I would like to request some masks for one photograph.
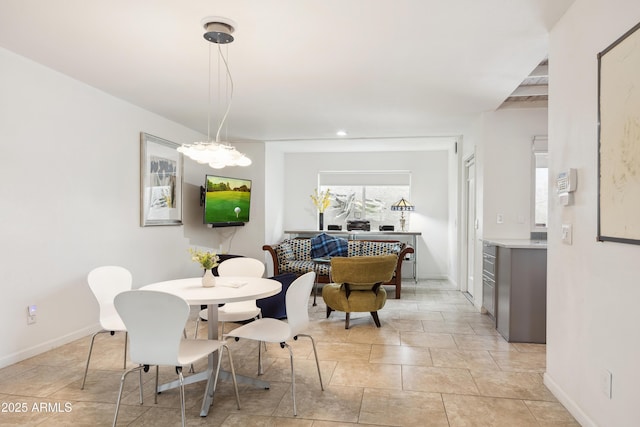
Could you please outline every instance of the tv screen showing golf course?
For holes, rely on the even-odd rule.
[[[205,185],[204,220],[205,224],[245,223],[249,221],[250,213],[251,185],[251,180],[210,175],[207,175]]]

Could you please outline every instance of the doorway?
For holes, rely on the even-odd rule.
[[[465,160],[465,189],[464,196],[465,208],[464,212],[465,220],[465,233],[464,248],[465,260],[462,290],[472,302],[474,298],[474,288],[475,282],[474,278],[475,266],[475,248],[477,224],[476,211],[475,156],[473,155]]]

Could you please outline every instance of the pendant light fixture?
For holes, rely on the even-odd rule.
[[[221,50],[221,45],[231,43],[235,38],[231,35],[235,30],[235,23],[227,18],[219,17],[208,17],[201,20],[205,30],[204,38],[208,41],[217,44],[218,57],[222,62],[226,71],[226,78],[229,85],[229,95],[225,112],[220,121],[214,141],[210,138],[211,118],[211,54],[212,46],[209,44],[209,73],[208,118],[207,141],[190,144],[184,144],[176,150],[199,163],[207,163],[213,168],[219,169],[228,166],[250,166],[251,160],[227,142],[220,141],[220,135],[229,112],[233,95],[233,83],[227,59]],[[220,76],[218,76],[218,89],[220,89]]]

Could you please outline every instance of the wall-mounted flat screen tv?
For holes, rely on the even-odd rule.
[[[204,223],[214,226],[241,226],[248,222],[250,217],[251,186],[252,180],[210,175],[206,175],[206,180],[204,190]]]

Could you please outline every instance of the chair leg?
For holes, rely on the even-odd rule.
[[[117,422],[118,412],[119,414],[119,408],[121,401],[122,394],[126,377],[128,374],[136,370],[142,371],[143,367],[144,366],[140,365],[139,366],[132,368],[127,371],[125,371],[121,377],[120,386],[117,401],[115,413],[113,423],[113,427],[115,427]],[[142,390],[141,392],[141,405],[142,403]]]
[[[262,345],[260,341],[258,347],[258,370],[258,375],[263,375],[263,370],[262,351]]]
[[[102,333],[109,332],[113,335],[114,331],[102,330],[93,334],[91,341],[84,374],[82,383],[81,390],[83,390],[85,385],[87,375],[91,356],[95,338],[98,334]],[[126,369],[127,345],[128,343],[128,334],[125,330],[124,354],[123,363],[123,369]]]
[[[159,382],[159,365],[156,365],[156,373],[155,384],[154,399],[154,403],[156,404],[158,403],[157,398],[158,394],[159,394],[158,390]]]
[[[186,419],[185,408],[185,400],[184,379],[181,367],[176,367],[176,370],[178,374],[180,389],[181,409],[181,413],[182,427],[186,427],[185,417]]]
[[[371,316],[372,316],[375,323],[378,328],[382,327],[381,326],[379,318],[377,312],[370,312]]]
[[[299,336],[303,336],[307,337],[311,340],[315,358],[321,387],[321,390],[325,391],[324,390],[323,383],[321,375],[321,369],[320,371],[319,361],[316,348],[315,341],[311,335],[303,334],[299,334]]]
[[[125,337],[124,350],[124,354],[123,369],[126,369],[126,359],[127,355],[128,339],[128,333],[129,332],[125,331]]]
[[[349,329],[350,315],[350,314],[348,311],[346,314],[345,325],[345,329]]]
[[[194,373],[194,366],[192,362],[190,365],[189,373]],[[184,328],[183,331],[183,336],[186,340],[187,339],[187,335],[186,328]],[[194,339],[198,338],[197,337],[197,321],[196,323],[196,327],[194,335]],[[156,388],[157,390],[157,387]]]
[[[327,306],[326,309],[326,318],[329,318],[330,315],[333,310],[331,307]]]
[[[110,331],[102,330],[93,334],[91,340],[89,351],[87,358],[87,360],[81,388],[82,391],[84,388],[89,366],[91,356],[95,338],[98,334],[108,332]]]
[[[137,372],[139,372],[139,387],[140,403],[142,406],[143,402],[143,390],[142,373],[142,369],[141,369]],[[156,402],[157,404],[157,401]]]
[[[100,331],[93,334],[91,339],[89,351],[87,358],[85,370],[82,383],[81,386],[81,390],[85,389],[84,388],[87,374],[93,346],[96,335],[103,332],[107,332],[105,331]]]
[[[297,417],[297,410],[295,394],[295,378],[294,365],[293,352],[290,346],[285,342],[286,343],[281,343],[288,348],[290,354],[291,374],[292,393],[293,409],[293,415]]]
[[[235,392],[237,405],[237,409],[239,410],[241,409],[238,389],[235,370],[233,361],[231,353],[227,345],[222,345],[226,350],[231,369],[231,373]],[[222,347],[220,350],[218,365],[217,369],[219,374],[222,356]],[[214,386],[215,389],[215,383]]]
[[[263,349],[266,354],[267,351],[267,346],[266,341],[262,341]],[[261,310],[258,314],[257,318],[260,319],[262,318],[262,314]]]
[[[196,319],[195,327],[194,338],[195,339],[197,339],[198,330],[200,319],[199,314]]]

